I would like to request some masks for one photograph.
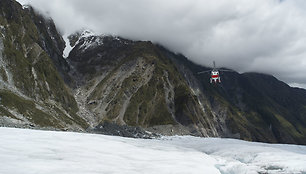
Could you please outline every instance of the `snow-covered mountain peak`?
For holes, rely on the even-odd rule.
[[[82,31],[80,38],[84,38],[92,36],[97,36],[97,34],[91,30],[85,29],[87,30]]]
[[[63,52],[63,57],[66,58],[70,55],[69,54],[72,50],[79,42],[82,38],[86,38],[94,36],[96,36],[96,35],[93,31],[89,30],[84,30],[84,31],[73,33],[75,34],[67,34],[63,36],[63,38],[66,44],[66,46]]]
[[[64,39],[66,43],[66,47],[63,53],[63,57],[66,58],[70,55],[69,54],[75,46],[76,46],[80,43],[79,49],[81,49],[84,51],[91,47],[99,46],[103,44],[103,38],[107,36],[108,35],[103,34],[101,35],[97,34],[93,31],[89,29],[84,29],[86,30],[79,31],[73,34],[67,34],[63,36]]]
[[[28,9],[32,7],[31,6],[26,4],[24,5],[22,5],[23,10],[24,9]]]
[[[68,57],[73,48],[77,47],[81,52],[84,52],[90,48],[91,49],[93,49],[104,44],[105,38],[108,38],[108,40],[111,40],[125,44],[129,44],[128,43],[126,40],[114,35],[106,34],[98,34],[93,31],[89,29],[87,29],[85,30],[79,31],[73,34],[68,35],[64,35],[63,37],[66,43],[66,47],[63,53],[63,57],[66,58]]]

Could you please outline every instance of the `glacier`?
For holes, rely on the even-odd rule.
[[[39,173],[48,174],[80,174],[137,173],[152,173],[166,174],[171,173],[186,174],[246,174],[259,173],[306,174],[306,146],[299,145],[273,144],[250,142],[235,139],[215,138],[204,138],[188,136],[177,136],[163,137],[155,139],[138,139],[83,133],[52,131],[48,131],[25,129],[9,128],[1,127],[0,132],[0,174],[35,174]]]

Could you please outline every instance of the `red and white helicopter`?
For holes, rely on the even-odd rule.
[[[198,74],[206,73],[210,72],[211,73],[210,82],[211,83],[213,82],[218,83],[216,82],[221,83],[221,79],[220,76],[219,71],[224,71],[233,72],[232,70],[220,69],[216,68],[215,63],[215,61],[213,61],[213,69],[205,71],[198,72]]]

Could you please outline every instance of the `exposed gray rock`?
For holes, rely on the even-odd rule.
[[[108,135],[120,136],[134,138],[141,138],[145,139],[156,138],[160,136],[160,135],[146,131],[143,129],[139,127],[135,127],[124,125],[119,125],[114,123],[108,122],[104,122],[93,128],[95,129],[89,130],[89,131],[93,133],[98,133]]]

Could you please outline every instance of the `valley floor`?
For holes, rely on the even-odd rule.
[[[241,140],[212,138],[201,138],[186,136],[163,137],[158,139],[136,139],[102,135],[66,132],[44,131],[10,128],[0,128],[0,174],[35,174],[39,173],[44,174],[86,174],[119,173],[157,173],[161,174],[166,173],[198,174],[202,173],[207,174],[230,174],[235,173],[239,174],[246,173],[289,173],[306,174],[306,146],[271,144],[246,142]]]

